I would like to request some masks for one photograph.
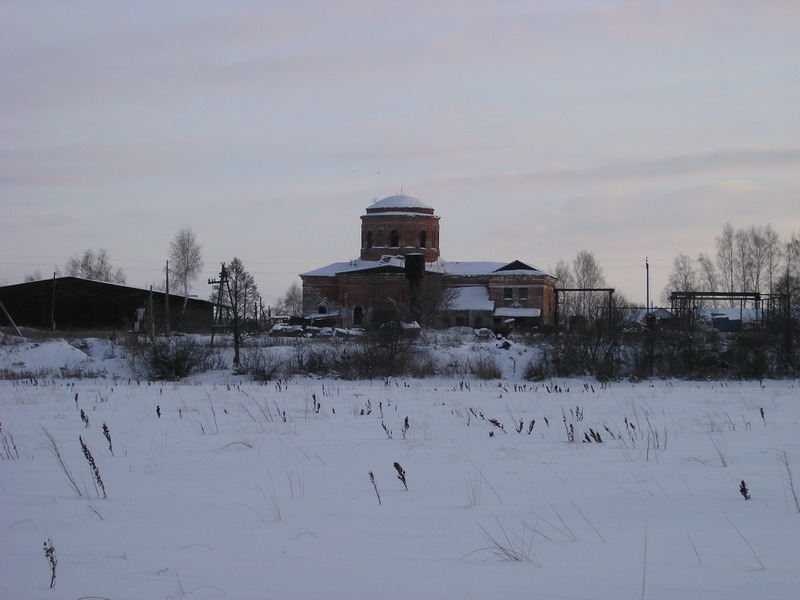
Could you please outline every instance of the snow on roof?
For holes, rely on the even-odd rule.
[[[378,201],[369,206],[368,209],[396,208],[401,209],[407,209],[412,208],[433,210],[433,208],[417,199],[403,194],[388,197]]]
[[[488,275],[498,272],[505,274],[547,274],[542,271],[533,267],[526,269],[502,270],[505,267],[512,264],[517,261],[507,262],[491,262],[487,261],[465,262],[452,262],[448,261],[443,263],[441,269],[445,274],[468,276]]]
[[[714,319],[726,318],[731,321],[755,322],[758,321],[758,310],[751,308],[713,308],[701,311]]]
[[[338,317],[339,315],[339,311],[333,311],[325,313],[315,313],[309,314],[304,316],[304,318],[312,321],[321,320]]]
[[[318,269],[299,274],[301,277],[308,276],[322,276],[333,277],[338,273],[362,271],[376,268],[389,266],[399,268],[404,268],[405,264],[404,256],[389,256],[387,255],[376,261],[369,261],[357,259],[346,262],[333,263]]]
[[[502,307],[495,309],[494,316],[499,317],[515,317],[520,318],[529,317],[539,317],[541,314],[541,310],[537,308],[523,308]]]
[[[452,310],[492,311],[494,308],[494,301],[490,300],[487,286],[468,286],[466,287],[457,288],[458,293],[453,300],[452,305]]]
[[[547,275],[537,268],[505,270],[503,268],[516,263],[522,265],[517,260],[510,263],[481,261],[471,262],[459,262],[439,261],[434,263],[426,263],[426,270],[433,272],[439,272],[449,275],[472,276],[482,276],[489,275],[499,272],[503,274],[534,275]],[[405,257],[387,255],[376,261],[368,261],[357,259],[351,261],[334,263],[317,269],[300,274],[301,277],[308,276],[322,276],[333,277],[338,273],[360,271],[389,266],[403,269],[405,265]]]
[[[389,211],[382,211],[376,214],[369,214],[364,216],[380,217],[393,216],[414,217],[421,218],[425,217],[429,218],[440,219],[440,217],[436,215],[429,214],[417,212],[412,212],[409,210],[393,210]]]

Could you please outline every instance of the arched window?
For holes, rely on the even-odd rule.
[[[369,230],[366,235],[366,248],[372,248],[373,243],[373,239],[372,232],[373,231]]]
[[[384,230],[380,228],[377,232],[377,236],[376,245],[378,247],[384,247],[385,245],[385,237]]]
[[[327,306],[323,303],[322,303],[318,305],[317,309],[317,313],[320,314],[327,314]]]
[[[364,310],[362,306],[356,306],[353,310],[353,326],[360,326],[363,324]]]
[[[392,230],[390,234],[390,247],[394,248],[399,247],[399,232],[396,230]]]
[[[419,245],[422,249],[427,247],[427,234],[425,230],[424,230],[420,232],[419,237]]]

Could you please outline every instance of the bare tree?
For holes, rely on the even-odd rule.
[[[109,257],[108,252],[104,249],[100,249],[95,253],[92,249],[88,249],[81,255],[76,255],[67,260],[64,270],[65,276],[72,277],[78,277],[100,281],[124,284],[127,279],[121,269],[114,270]]]
[[[441,315],[452,308],[460,293],[458,289],[444,284],[444,279],[441,275],[433,274],[429,274],[422,280],[419,292],[419,318],[423,327],[433,327]]]
[[[576,288],[584,289],[601,288],[606,287],[606,281],[603,271],[592,252],[585,250],[581,250],[573,261],[572,272]],[[605,293],[580,293],[576,298],[576,309],[577,313],[590,318],[598,318],[605,302]]]
[[[780,265],[783,254],[783,249],[780,237],[771,224],[767,224],[764,229],[764,233],[766,248],[766,261],[765,265],[767,282],[766,292],[770,293],[774,293],[776,284],[780,274]]]
[[[173,283],[182,291],[183,295],[188,296],[192,283],[196,281],[203,267],[202,252],[202,245],[198,243],[195,235],[191,228],[186,228],[179,231],[170,245],[169,251],[170,269]]]
[[[701,291],[717,291],[719,285],[719,281],[716,269],[714,263],[710,257],[704,253],[700,253],[697,258],[698,282],[698,286]]]
[[[792,234],[790,239],[786,244],[784,252],[784,258],[785,272],[790,275],[796,276],[800,276],[800,233]]]
[[[569,263],[562,259],[559,259],[553,268],[549,269],[552,275],[556,277],[558,281],[557,283],[558,287],[567,288],[574,287],[574,278]]]
[[[178,321],[178,330],[182,318],[185,312],[192,283],[197,279],[203,266],[201,250],[202,246],[198,243],[195,235],[191,228],[186,228],[179,231],[170,245],[169,251],[170,269],[173,283],[180,289],[184,297],[183,306]]]
[[[591,288],[606,287],[606,282],[604,273],[592,252],[585,250],[581,250],[574,260],[572,271],[576,286],[582,288]]]
[[[219,286],[224,285],[221,296],[224,308],[228,312],[230,324],[234,340],[234,364],[239,365],[239,351],[241,346],[243,334],[249,323],[255,323],[258,312],[261,307],[261,298],[253,277],[245,268],[243,263],[238,257],[234,257],[227,267],[223,266],[221,282],[215,284],[212,299],[216,301],[219,291]]]
[[[724,286],[722,291],[731,292],[736,291],[735,264],[735,231],[733,227],[730,223],[726,223],[721,234],[715,238],[716,248],[716,258],[718,271],[720,278],[720,283]]]
[[[755,265],[753,259],[753,250],[752,237],[749,230],[739,229],[735,231],[734,240],[734,291],[750,292],[755,291],[754,286],[755,276],[754,278]]]
[[[776,285],[777,293],[788,294],[793,311],[800,308],[800,234],[792,234],[790,240],[786,243],[784,251],[784,271]]]
[[[672,292],[693,292],[698,291],[697,274],[695,270],[694,261],[690,256],[680,253],[674,260],[673,269],[669,276],[667,285],[664,292],[665,297],[667,300]]]
[[[552,275],[557,278],[556,287],[564,289],[575,288],[575,283],[570,264],[563,259],[559,259],[554,267],[549,269]],[[575,296],[568,294],[563,294],[559,296],[559,313],[562,318],[568,318],[575,314]]]
[[[764,292],[769,288],[766,286],[767,268],[767,264],[769,255],[769,251],[766,227],[762,226],[752,226],[746,231],[749,238],[750,291],[757,292]]]
[[[293,282],[286,291],[284,295],[276,304],[274,309],[276,314],[292,316],[301,316],[303,313],[303,291],[301,286],[297,282]]]

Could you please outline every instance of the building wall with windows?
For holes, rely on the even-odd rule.
[[[361,216],[361,248],[360,259],[375,262],[385,255],[404,256],[410,252],[424,254],[426,262],[433,262],[439,258],[439,217],[434,214],[434,209],[411,197],[400,195],[386,198],[368,207],[365,214]]]

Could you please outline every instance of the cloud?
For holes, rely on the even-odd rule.
[[[793,201],[798,197],[797,87],[792,80],[800,5],[795,2],[584,1],[545,2],[415,1],[268,3],[169,2],[157,12],[142,3],[43,2],[4,5],[0,30],[0,189],[14,221],[71,210],[72,219],[42,219],[45,239],[85,239],[92,224],[105,231],[124,221],[109,250],[122,259],[144,253],[157,264],[164,249],[142,248],[136,228],[156,213],[160,223],[212,232],[217,261],[242,252],[250,262],[265,254],[294,256],[296,262],[350,259],[358,250],[358,217],[370,199],[404,190],[435,206],[443,218],[445,252],[450,259],[520,258],[546,264],[586,246],[611,262],[660,248],[664,254],[704,244],[726,219],[781,222],[786,227],[799,227]],[[28,244],[11,233],[4,248]],[[300,234],[327,244],[296,244]],[[136,206],[143,214],[125,213],[125,206]]]

